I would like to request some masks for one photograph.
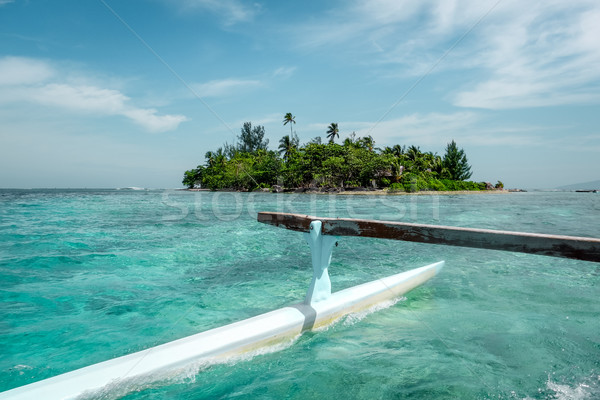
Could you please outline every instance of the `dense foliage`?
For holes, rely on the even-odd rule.
[[[464,150],[458,148],[454,141],[448,144],[444,157],[430,152],[422,152],[418,146],[407,147],[398,145],[377,149],[372,136],[358,137],[353,133],[340,144],[334,142],[335,138],[339,137],[337,123],[330,124],[327,131],[328,143],[322,143],[319,137],[301,146],[297,135],[290,130],[290,134],[281,138],[277,152],[268,149],[268,140],[264,139],[264,126],[253,127],[249,121],[242,128],[236,145],[226,144],[214,152],[210,151],[205,154],[205,164],[185,172],[183,182],[189,188],[202,187],[214,190],[220,189],[251,190],[277,185],[287,188],[314,188],[389,187],[390,191],[414,192],[424,190],[486,190],[486,184],[466,181],[472,174]],[[294,116],[289,112],[284,118],[284,124],[295,124]]]
[[[463,149],[459,150],[454,140],[447,145],[446,152],[443,161],[443,165],[446,170],[449,177],[454,180],[462,181],[470,178],[472,174],[470,170],[471,168],[468,164],[466,156]]]

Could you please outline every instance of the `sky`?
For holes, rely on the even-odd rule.
[[[184,171],[205,163],[204,154],[227,143],[234,143],[244,122],[265,126],[270,148],[276,150],[281,137],[291,132],[282,122],[287,111],[296,116],[293,128],[303,143],[324,134],[330,122],[338,123],[341,141],[355,131],[357,136],[372,135],[377,146],[412,145],[442,155],[451,139],[465,150],[476,181],[503,182],[509,188],[547,188],[600,179],[600,3],[596,0],[362,0],[329,1],[153,0],[0,0],[0,188],[100,188],[123,187],[180,188]]]

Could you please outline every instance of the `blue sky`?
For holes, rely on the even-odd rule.
[[[359,136],[373,135],[377,146],[412,145],[443,155],[446,144],[453,139],[465,150],[474,171],[473,180],[503,182],[509,187],[546,188],[600,179],[600,5],[597,0],[546,1],[486,0],[398,0],[346,1],[132,0],[0,0],[0,187],[181,187],[182,172],[204,162],[204,152],[235,141],[244,121],[264,125],[273,150],[290,128],[282,125],[284,113],[292,112],[297,122],[294,128],[303,143],[323,135],[331,122],[339,123],[341,139],[355,131]]]

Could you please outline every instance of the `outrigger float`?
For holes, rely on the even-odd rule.
[[[155,381],[160,381],[176,374],[192,365],[203,365],[221,362],[245,353],[291,340],[304,332],[328,325],[346,315],[366,309],[385,301],[396,298],[434,277],[444,265],[442,261],[332,293],[328,272],[333,248],[341,236],[363,236],[426,243],[520,252],[600,262],[600,239],[464,228],[355,219],[323,218],[295,214],[262,212],[257,215],[259,222],[302,232],[310,247],[312,255],[313,277],[303,302],[131,354],[96,364],[1,393],[0,398],[13,400],[94,398],[113,389],[124,394]]]

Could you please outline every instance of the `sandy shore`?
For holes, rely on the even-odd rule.
[[[389,192],[385,190],[376,190],[374,191],[367,191],[359,192],[349,191],[334,193],[340,195],[388,195],[392,196],[401,195],[445,195],[468,194],[506,194],[511,193],[507,190],[493,190],[471,191],[462,190],[464,191],[422,191],[409,193],[407,192]],[[332,194],[330,193],[315,193],[318,194]]]
[[[313,191],[297,192],[285,192],[285,194],[301,194],[305,195],[309,194],[324,195],[360,196],[379,195],[392,196],[421,195],[419,196],[444,195],[471,194],[507,194],[512,192],[508,190],[492,190],[470,191],[465,190],[459,191],[423,191],[408,193],[410,192],[390,192],[386,190],[379,189],[375,190],[356,191],[328,192]],[[179,190],[198,192],[210,192],[210,189],[181,189]],[[241,192],[239,191],[223,189],[225,190],[216,190],[215,192]],[[265,193],[272,193],[269,191],[265,191]]]

